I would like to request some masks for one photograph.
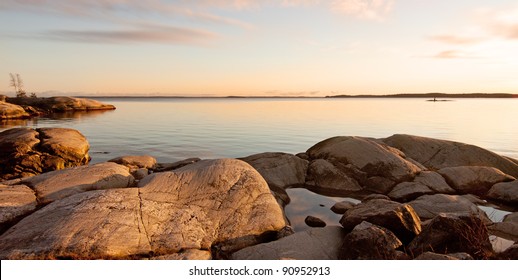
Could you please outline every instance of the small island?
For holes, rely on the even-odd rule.
[[[116,110],[115,106],[109,104],[105,104],[95,100],[84,98],[62,96],[43,98],[33,96],[31,97],[24,96],[10,97],[4,95],[0,95],[0,120],[27,119],[38,116],[44,116],[54,113],[82,111]]]

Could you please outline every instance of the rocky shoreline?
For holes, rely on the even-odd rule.
[[[38,116],[43,116],[55,113],[86,111],[92,111],[113,110],[117,109],[113,105],[105,104],[95,100],[83,98],[79,98],[63,96],[45,98],[29,97],[9,97],[4,95],[0,95],[0,121],[4,120],[27,119]]]
[[[220,159],[204,160],[192,158],[172,163],[158,163],[152,156],[122,156],[103,163],[89,165],[88,142],[77,130],[53,128],[37,129],[15,128],[0,133],[0,242],[0,259],[304,259],[441,259],[518,259],[518,161],[468,144],[408,135],[395,135],[382,139],[358,137],[334,137],[316,144],[305,152],[295,155],[283,153],[262,153],[238,159]],[[317,216],[305,218],[313,228],[295,233],[283,208],[290,203],[288,188],[305,188],[317,193],[359,199],[360,203],[340,202],[328,210],[341,214],[340,226],[327,226]],[[478,206],[492,205],[510,213],[501,221],[494,221]],[[490,236],[498,236],[515,243],[496,252],[490,241]]]

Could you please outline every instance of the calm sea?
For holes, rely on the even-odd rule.
[[[92,162],[101,162],[125,154],[148,154],[154,156],[161,162],[171,162],[190,157],[210,158],[241,157],[268,151],[294,153],[303,152],[318,142],[327,138],[340,135],[352,136],[385,137],[398,133],[411,134],[451,140],[477,145],[507,156],[518,158],[518,99],[454,99],[449,102],[428,102],[424,99],[379,99],[273,98],[108,98],[98,100],[117,106],[116,111],[69,114],[31,120],[2,123],[0,130],[20,126],[35,127],[67,127],[77,129],[85,135],[91,144]]]
[[[518,99],[454,99],[448,102],[428,102],[424,99],[364,99],[288,98],[284,99],[252,98],[102,98],[98,100],[117,106],[115,111],[55,115],[51,118],[40,118],[27,121],[14,121],[0,124],[0,131],[14,127],[67,127],[77,129],[87,137],[91,146],[92,163],[105,161],[118,156],[132,154],[148,154],[157,158],[159,162],[172,162],[190,157],[210,158],[241,157],[268,151],[294,153],[303,152],[321,140],[338,135],[382,138],[398,133],[410,134],[452,140],[477,145],[503,155],[518,158]],[[286,213],[296,231],[305,229],[304,218],[308,215],[318,216],[328,223],[337,225],[340,217],[328,210],[335,202],[345,200],[356,201],[351,198],[328,197],[316,194],[304,189],[288,189],[292,201],[286,208]],[[490,207],[481,208],[495,221],[501,221],[506,212]],[[492,241],[497,246],[506,248],[513,242],[497,238]],[[498,242],[506,242],[504,246]]]

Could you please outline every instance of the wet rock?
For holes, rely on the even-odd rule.
[[[132,167],[151,169],[153,169],[157,163],[155,158],[151,156],[147,155],[136,156],[132,155],[126,155],[109,160],[109,162],[114,162],[125,166]]]
[[[9,186],[0,184],[0,234],[6,230],[21,218],[35,211],[37,206],[35,193],[31,189],[23,185],[13,185]]]
[[[458,253],[467,253],[477,259],[488,259],[492,254],[492,246],[490,242],[488,233],[483,221],[478,216],[454,216],[441,214],[433,219],[429,225],[425,227],[421,233],[408,245],[407,249],[412,255],[417,256],[425,252],[430,251],[441,254]]]
[[[306,185],[311,189],[322,192],[332,194],[347,194],[353,192],[361,191],[362,188],[355,179],[352,178],[329,162],[323,159],[318,159],[313,161],[312,161],[309,167]]]
[[[324,221],[317,217],[311,216],[307,216],[305,219],[306,226],[307,225],[311,227],[325,227],[326,225],[325,221]]]
[[[486,166],[496,168],[514,177],[518,177],[518,165],[509,159],[479,147],[462,143],[409,135],[397,134],[383,140],[383,142],[404,152],[406,156],[419,162],[430,169],[436,170],[447,167],[466,166]]]
[[[348,201],[342,201],[334,204],[331,208],[332,211],[337,214],[343,214],[348,210],[355,206],[356,204],[352,202]]]
[[[315,228],[293,234],[284,238],[269,243],[265,243],[243,249],[233,254],[231,259],[238,260],[278,260],[285,259],[308,260],[336,260],[338,257],[340,246],[345,235],[345,231],[341,227],[335,226],[330,226],[323,228]]]
[[[0,101],[0,120],[13,119],[21,119],[30,118],[30,114],[27,113],[21,106],[9,103],[2,101]]]
[[[30,176],[45,172],[62,169],[69,167],[80,166],[86,164],[91,159],[88,154],[89,146],[88,142],[84,136],[76,130],[59,128],[44,128],[35,130],[28,128],[15,128],[0,132],[0,179],[6,180]]]
[[[93,165],[83,166],[50,172],[25,179],[20,182],[27,185],[35,190],[39,203],[46,204],[78,193],[95,190],[117,188],[125,188],[131,186],[134,180],[127,167],[115,163],[107,162]]]
[[[263,153],[259,154],[253,155],[240,159],[248,163],[253,167],[261,174],[268,184],[270,186],[281,188],[284,188],[304,185],[308,166],[308,161],[300,158],[294,155],[283,153]]]
[[[432,219],[441,214],[450,214],[467,216],[472,215],[478,216],[481,219],[487,224],[492,223],[485,213],[473,203],[467,199],[461,196],[455,195],[436,194],[434,195],[425,195],[420,197],[415,200],[407,204],[411,205],[419,217],[423,220]]]
[[[208,251],[214,243],[240,244],[245,247],[256,244],[250,242],[256,240],[249,237],[269,232],[275,233],[286,225],[280,208],[275,201],[262,177],[250,166],[242,161],[227,159],[221,160],[205,161],[185,167],[175,172],[156,173],[147,177],[141,181],[138,188],[111,189],[91,191],[70,196],[52,203],[30,215],[11,228],[0,237],[0,259],[89,259],[138,258],[176,254],[191,249],[195,249]],[[113,162],[104,164],[117,165]]]
[[[477,166],[461,166],[457,167],[451,167],[440,169],[438,172],[445,177],[448,182],[454,189],[460,193],[481,194],[485,194],[494,184],[502,182],[512,181],[514,178],[493,167]]]
[[[512,181],[514,182],[500,183],[493,185],[487,194],[487,197],[492,199],[506,203],[512,205],[518,209],[518,180]]]
[[[404,159],[402,153],[394,149],[367,138],[355,137],[335,137],[323,141],[310,148],[307,152],[311,159],[324,159],[331,163],[340,170],[345,173],[355,173],[362,172],[366,174],[366,178],[354,177],[360,184],[365,186],[374,191],[382,193],[387,193],[396,183],[413,179],[417,173],[421,171],[419,167]]]
[[[353,260],[393,260],[398,258],[397,256],[396,249],[402,245],[401,241],[390,231],[382,227],[380,227],[364,221],[358,225],[348,234],[344,238],[339,257],[340,259]]]
[[[414,237],[420,233],[421,229],[421,223],[419,218],[411,206],[392,201],[381,199],[374,199],[359,204],[348,210],[339,221],[346,231],[350,231],[359,224],[364,221],[386,228],[393,232],[402,242],[406,244],[411,241]]]

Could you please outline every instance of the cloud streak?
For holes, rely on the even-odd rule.
[[[98,43],[161,43],[183,44],[188,45],[194,44],[199,45],[206,44],[218,37],[216,34],[201,30],[166,26],[150,26],[142,25],[137,27],[131,28],[108,30],[53,30],[41,35],[46,39],[75,42]]]

